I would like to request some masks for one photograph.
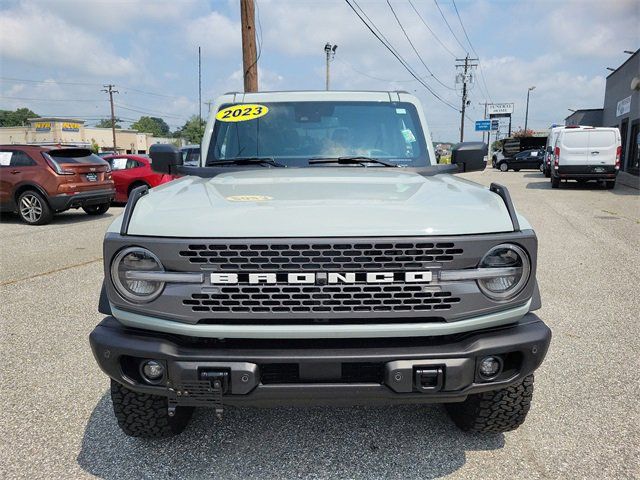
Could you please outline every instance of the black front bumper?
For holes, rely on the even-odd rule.
[[[115,189],[104,189],[77,193],[70,195],[55,195],[48,198],[49,202],[53,210],[58,211],[63,211],[68,209],[94,205],[98,205],[112,202],[115,197]]]
[[[268,340],[232,340],[192,339],[127,328],[112,317],[106,317],[90,335],[91,348],[100,367],[110,377],[135,391],[165,396],[175,405],[212,406],[214,401],[211,392],[211,377],[225,375],[224,404],[256,406],[327,404],[346,405],[355,404],[422,403],[463,401],[468,394],[498,389],[519,381],[539,367],[545,357],[551,338],[551,331],[535,314],[529,313],[517,324],[454,336],[401,339],[340,339],[280,341]],[[145,382],[140,373],[140,364],[143,359],[157,359],[165,368],[166,375],[155,386]],[[487,355],[499,356],[503,365],[502,373],[492,381],[483,381],[478,374],[478,362]]]

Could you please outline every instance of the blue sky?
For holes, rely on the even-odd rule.
[[[78,116],[90,123],[109,115],[107,96],[100,92],[102,84],[113,83],[120,92],[116,97],[116,115],[133,121],[141,115],[161,116],[175,129],[197,111],[197,46],[203,47],[203,101],[209,101],[224,92],[243,89],[238,0],[3,0],[0,10],[0,109],[27,106],[40,115]],[[471,91],[468,115],[471,120],[482,118],[484,100],[515,103],[514,127],[523,126],[527,87],[536,86],[531,97],[529,127],[540,130],[564,119],[569,108],[602,107],[607,67],[617,67],[629,56],[622,51],[640,47],[640,4],[637,0],[581,1],[456,1],[455,5],[483,69]],[[369,32],[343,0],[256,0],[261,28],[260,89],[324,89],[324,44],[328,42],[339,45],[332,67],[332,89],[404,89],[416,94],[422,101],[435,141],[457,140],[459,133],[459,114],[430,95]],[[448,29],[433,0],[411,0],[429,26],[452,53],[443,48],[416,15],[408,0],[389,0],[426,65],[447,89],[430,77],[408,44],[385,0],[358,0],[358,4],[425,81],[445,100],[459,107],[460,97],[455,88],[454,56],[472,54],[451,0],[437,0],[456,37]],[[469,119],[465,127],[467,140],[478,138]]]

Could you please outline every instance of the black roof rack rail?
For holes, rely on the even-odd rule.
[[[520,226],[518,221],[516,212],[508,190],[505,186],[495,183],[491,183],[490,187],[490,191],[494,192],[500,196],[504,202],[508,211],[513,227],[514,231],[516,232],[520,231]]]
[[[135,206],[140,198],[147,194],[150,188],[146,185],[142,185],[132,190],[129,196],[124,212],[120,230],[120,234],[124,236],[128,235],[128,230],[131,219]]]

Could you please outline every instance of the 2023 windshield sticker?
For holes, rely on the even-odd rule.
[[[224,122],[237,122],[253,120],[265,116],[270,109],[264,105],[256,104],[237,104],[220,110],[216,115],[216,120]]]

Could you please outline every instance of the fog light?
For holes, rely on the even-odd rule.
[[[499,375],[502,369],[502,362],[500,358],[492,356],[484,357],[480,362],[478,371],[481,378],[485,380],[491,380]]]
[[[149,360],[143,363],[142,370],[143,376],[147,381],[154,382],[158,381],[164,374],[164,367],[158,362],[154,360]]]

